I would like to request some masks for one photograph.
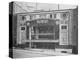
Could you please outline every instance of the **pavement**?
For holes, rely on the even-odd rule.
[[[15,49],[14,47],[13,52],[13,58],[26,58],[37,57],[41,57],[54,56],[60,56],[71,55],[73,54],[66,53],[56,52],[55,50],[51,49],[31,49],[27,48],[23,49]]]

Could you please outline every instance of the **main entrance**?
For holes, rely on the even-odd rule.
[[[59,39],[59,30],[56,31],[55,28],[55,26],[49,25],[46,25],[42,26],[32,26],[31,29],[31,39],[34,40],[55,40]]]
[[[55,45],[59,43],[60,42],[56,42],[56,43],[54,42],[59,40],[59,24],[56,24],[56,21],[52,20],[54,21],[50,20],[51,21],[47,20],[49,21],[45,23],[40,21],[39,23],[39,20],[37,24],[37,20],[35,21],[31,21],[29,26],[27,26],[26,33],[27,31],[26,36],[28,37],[26,37],[28,41],[27,41],[29,45],[29,47],[34,48],[49,48],[47,49],[51,48],[55,48]],[[52,41],[52,42],[51,43],[51,41]]]

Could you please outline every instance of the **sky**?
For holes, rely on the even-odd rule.
[[[64,4],[56,4],[44,3],[39,3],[27,2],[15,2],[15,6],[14,10],[15,8],[15,13],[24,12],[33,12],[35,10],[42,10],[46,11],[53,10],[58,10],[58,6],[59,6],[59,10],[64,9],[74,9],[78,6],[74,5],[70,5]]]

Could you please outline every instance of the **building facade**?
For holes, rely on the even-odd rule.
[[[19,13],[13,16],[16,17],[13,20],[13,40],[15,40],[17,46],[18,45],[23,45],[27,47],[28,48],[32,48],[47,49],[55,49],[57,50],[58,48],[67,49],[74,49],[72,50],[76,49],[77,52],[78,48],[78,13],[77,9],[67,9],[69,10],[65,9],[67,10],[61,10],[45,11],[38,11],[23,13]]]

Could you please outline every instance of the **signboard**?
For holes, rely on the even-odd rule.
[[[53,20],[49,19],[36,19],[38,20],[34,20],[30,21],[30,26],[35,26],[48,25],[58,25],[59,24],[59,20],[55,20],[51,19]],[[28,22],[27,21],[27,23],[28,23]]]
[[[38,20],[37,23],[48,23],[48,20]]]
[[[68,32],[67,25],[61,25],[60,28],[60,45],[68,45]]]

